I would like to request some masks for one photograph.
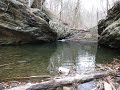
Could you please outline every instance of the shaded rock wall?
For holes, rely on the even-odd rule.
[[[48,42],[55,41],[57,36],[56,32],[53,31],[53,29],[51,29],[48,23],[49,21],[49,19],[45,13],[37,9],[33,9],[25,6],[25,5],[18,2],[13,2],[13,0],[1,0],[0,3],[0,45],[3,44],[16,44],[33,43]]]
[[[108,9],[108,13],[106,19],[102,20],[98,23],[98,33],[100,36],[99,35],[99,39],[98,43],[101,45],[108,46],[114,48],[120,48],[120,1],[119,1],[117,2],[116,2],[114,6],[109,10]]]

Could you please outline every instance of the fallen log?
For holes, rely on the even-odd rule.
[[[114,75],[118,74],[114,71],[108,70],[110,71],[104,71],[97,73],[86,75],[81,75],[77,74],[73,76],[58,77],[52,78],[51,80],[43,82],[40,83],[32,86],[26,89],[27,90],[41,90],[51,88],[55,88],[67,85],[72,85],[74,83],[84,83],[90,81],[94,79],[97,79],[105,77],[110,75]]]

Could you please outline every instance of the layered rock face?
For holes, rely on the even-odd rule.
[[[100,35],[98,43],[101,45],[108,46],[114,48],[120,48],[120,1],[118,1],[109,11],[108,9],[108,14],[106,19],[100,21],[98,25],[98,34]]]
[[[48,42],[55,41],[57,37],[56,31],[55,33],[54,30],[50,28],[49,23],[49,17],[43,12],[38,9],[30,8],[26,6],[18,1],[14,0],[0,0],[0,45],[7,44],[16,44],[33,43]]]

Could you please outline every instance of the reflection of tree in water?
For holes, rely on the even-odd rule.
[[[77,58],[76,54],[77,56],[77,50],[70,46],[72,45],[65,43],[58,43],[58,47],[56,51],[50,59],[50,61],[49,68],[48,68],[50,72],[52,72],[57,71],[58,67],[62,66],[65,67],[69,67],[74,65],[75,64],[76,56]]]
[[[33,45],[16,46],[15,47],[11,46],[7,47],[0,47],[0,65],[4,65],[1,67],[0,68],[0,80],[8,78],[21,77],[34,76],[41,75],[45,75],[50,73],[47,71],[47,67],[49,63],[49,59],[56,50],[56,44],[54,43],[47,43],[49,44]]]
[[[82,73],[86,72],[87,71],[92,71],[94,70],[95,62],[95,58],[96,50],[97,46],[95,45],[84,45],[77,43],[60,43],[59,41],[58,46],[58,47],[55,53],[51,56],[50,61],[48,68],[48,69],[50,72],[50,73],[54,74],[56,73],[58,68],[62,66],[62,67],[71,68],[73,66],[75,66],[77,70],[78,71]]]

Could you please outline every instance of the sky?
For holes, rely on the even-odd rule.
[[[98,8],[99,9],[106,8],[107,3],[106,5],[107,0],[81,0],[82,4],[83,5],[85,9],[90,10],[93,8]],[[109,2],[110,6],[112,6],[114,1],[116,0],[109,0]],[[101,6],[102,6],[102,7],[101,8]],[[110,8],[111,7],[109,7],[109,8]]]

